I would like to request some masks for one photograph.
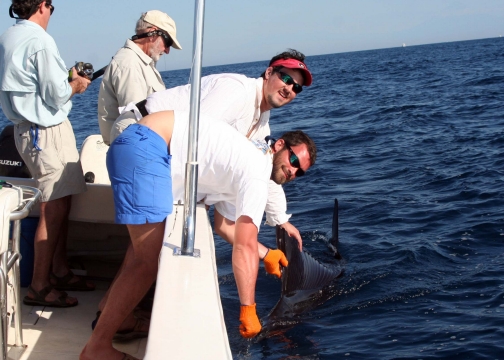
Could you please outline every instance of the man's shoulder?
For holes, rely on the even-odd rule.
[[[116,70],[121,72],[126,71],[130,71],[134,69],[142,69],[144,66],[144,62],[140,59],[138,55],[129,48],[123,47],[117,51],[117,53],[113,57],[109,65],[111,71],[115,72]]]
[[[56,44],[52,36],[50,35],[39,26],[35,24],[32,24],[28,21],[23,21],[7,29],[0,37],[0,41],[7,46],[9,43],[13,43],[17,47],[22,46],[32,52],[36,52],[42,50],[47,49],[58,52]]]
[[[234,73],[221,73],[219,74],[215,74],[206,76],[202,78],[202,81],[223,82],[227,82],[241,84],[245,85],[255,81],[255,79],[254,78],[250,78],[242,74]]]
[[[247,77],[247,76],[241,74],[231,73],[223,73],[221,74],[216,74],[207,76],[202,78],[201,86],[203,90],[214,91],[220,89],[226,93],[230,96],[243,96],[245,92],[250,93],[254,91],[255,87],[255,83],[256,79]]]
[[[112,60],[118,63],[129,62],[139,62],[140,59],[138,57],[134,51],[130,48],[126,47],[121,47],[116,53],[113,57]]]

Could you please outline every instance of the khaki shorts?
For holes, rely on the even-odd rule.
[[[36,125],[27,121],[15,126],[15,141],[16,147],[20,155],[27,166],[32,176],[37,181],[37,186],[42,193],[42,202],[54,200],[70,195],[81,193],[87,190],[80,161],[75,138],[72,127],[69,121],[65,120],[61,124],[49,127],[38,126],[38,140],[36,144],[40,150],[34,146],[34,137],[36,134]]]

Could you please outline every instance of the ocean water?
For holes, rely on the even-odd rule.
[[[339,251],[344,259],[345,274],[335,284],[333,297],[323,305],[301,316],[297,325],[280,334],[257,342],[244,340],[238,334],[238,299],[231,266],[231,248],[216,236],[220,289],[233,356],[237,359],[504,359],[504,38],[490,39],[307,57],[306,61],[314,76],[314,84],[307,88],[289,105],[272,111],[271,126],[273,136],[292,129],[302,129],[314,138],[319,150],[317,162],[304,177],[285,186],[291,220],[301,231],[305,249],[322,262],[331,264],[336,261],[329,246],[333,200],[339,199]],[[76,96],[70,116],[79,146],[87,135],[98,132],[96,111],[99,83],[95,82],[84,95]],[[265,274],[261,265],[256,294],[259,317],[263,317],[272,309],[280,295],[280,281]],[[267,65],[267,61],[204,68],[203,73],[237,72],[257,78]],[[189,69],[162,73],[168,87],[188,83]],[[274,229],[265,225],[259,234],[261,242],[274,247]],[[9,123],[0,113],[0,126]]]

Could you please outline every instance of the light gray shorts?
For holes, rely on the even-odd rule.
[[[37,181],[37,186],[42,193],[41,201],[45,202],[58,199],[69,195],[78,194],[87,190],[80,161],[75,138],[71,124],[68,119],[58,125],[48,127],[38,126],[28,121],[15,125],[15,142],[17,150],[28,168],[32,176]]]

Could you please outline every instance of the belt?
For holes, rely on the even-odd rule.
[[[139,102],[135,105],[141,114],[143,118],[149,114],[146,108],[145,109],[146,102],[147,104],[147,99],[145,99]],[[133,111],[132,109],[131,111]]]

